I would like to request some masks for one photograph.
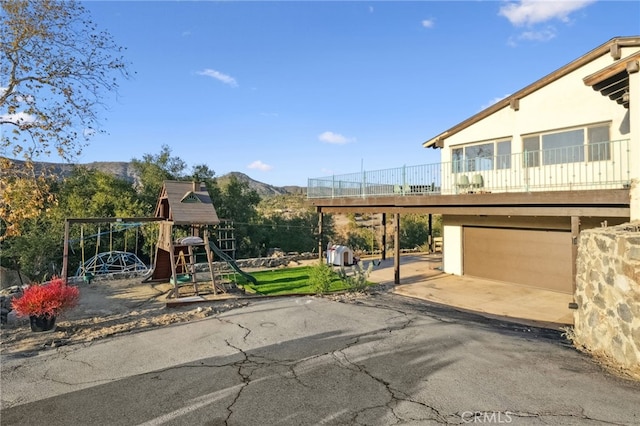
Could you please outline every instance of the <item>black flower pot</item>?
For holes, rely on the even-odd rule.
[[[45,316],[30,316],[30,324],[32,332],[40,332],[51,331],[55,329],[55,325],[56,317],[54,316],[49,317]]]

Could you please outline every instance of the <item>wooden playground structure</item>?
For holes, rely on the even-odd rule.
[[[214,254],[218,255],[234,272],[244,276],[248,280],[255,282],[254,278],[240,270],[233,259],[210,240],[209,228],[221,223],[204,183],[181,181],[164,181],[153,218],[70,218],[65,220],[65,233],[62,277],[68,278],[69,236],[69,226],[74,223],[157,222],[159,229],[152,269],[148,275],[143,278],[143,282],[170,282],[174,286],[166,298],[175,299],[190,297],[199,298],[203,295],[211,294],[216,295],[238,291],[235,282],[225,278],[224,274],[214,269]],[[204,264],[208,266],[208,271],[197,271],[197,264]],[[224,228],[225,241],[229,240],[229,228]],[[206,256],[204,263],[199,261],[198,256]]]

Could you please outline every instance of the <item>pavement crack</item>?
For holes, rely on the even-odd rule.
[[[405,393],[393,387],[391,383],[371,373],[365,366],[352,361],[342,350],[334,352],[332,355],[338,362],[344,368],[364,374],[370,378],[383,386],[389,395],[389,401],[384,405],[392,414],[397,422],[401,422],[405,420],[395,411],[399,402],[408,402],[419,405],[429,410],[430,416],[411,420],[433,420],[439,423],[446,424],[448,423],[447,419],[435,408],[420,401],[414,399]],[[355,417],[359,414],[364,412],[382,406],[370,406],[359,410]]]
[[[242,354],[242,359],[231,364],[237,368],[237,372],[240,377],[242,381],[242,384],[239,388],[232,401],[226,408],[228,413],[225,419],[225,425],[229,424],[230,419],[234,412],[233,408],[241,396],[242,392],[249,384],[251,380],[251,373],[246,372],[246,364],[250,362],[247,353],[242,349],[234,345],[225,338],[225,343],[230,347]]]
[[[246,327],[241,324],[230,321],[226,319],[219,318],[215,318],[220,322],[236,326],[244,331],[244,333],[242,337],[243,341],[247,342],[246,341],[247,337],[252,333],[252,330]]]

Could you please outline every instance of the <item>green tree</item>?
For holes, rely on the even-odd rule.
[[[0,110],[7,112],[0,116],[0,125],[11,131],[3,131],[0,142],[4,155],[16,157],[21,156],[27,160],[43,155],[50,155],[53,149],[60,157],[68,159],[78,155],[94,133],[103,131],[99,128],[97,109],[104,104],[105,95],[111,96],[118,90],[118,77],[128,77],[127,66],[122,55],[124,49],[115,43],[109,33],[99,29],[91,20],[88,11],[77,1],[35,0],[12,0],[0,2],[0,88]]]
[[[421,247],[428,243],[428,215],[423,215],[408,214],[404,215],[401,215],[400,236],[400,247],[414,249],[412,248]],[[441,215],[435,215],[432,220],[433,236],[439,236],[441,229]]]
[[[139,195],[149,214],[153,214],[164,180],[184,180],[188,178],[185,174],[186,164],[180,157],[172,156],[171,148],[167,145],[162,145],[160,152],[157,154],[144,154],[142,159],[131,159],[132,166],[139,176],[140,181],[138,190]]]
[[[102,172],[81,167],[76,167],[68,178],[51,184],[51,192],[58,202],[47,205],[31,218],[23,222],[23,230],[20,234],[7,239],[3,245],[3,265],[20,271],[32,278],[43,279],[56,273],[60,273],[62,261],[64,226],[65,219],[72,217],[120,217],[141,216],[144,210],[131,183]],[[97,237],[87,239],[84,249],[88,257],[92,256],[97,250],[108,251],[110,245],[115,250],[123,250],[125,233],[116,231],[109,234],[110,225],[102,224],[83,226],[85,236],[97,234],[99,227],[107,233],[102,239],[102,247],[97,247],[98,241]],[[80,227],[76,226],[71,229],[71,239],[76,241],[72,246],[69,261],[71,267],[78,265],[81,259],[81,252],[79,243],[80,235]],[[132,239],[131,246],[136,243]]]
[[[55,212],[62,218],[69,217],[132,217],[145,215],[146,211],[131,183],[104,172],[87,168],[82,166],[76,166],[72,174],[61,183],[58,193],[58,207]]]
[[[32,163],[26,163],[24,167],[18,167],[12,162],[4,158],[0,158],[0,205],[0,242],[8,238],[20,235],[29,220],[35,219],[55,202],[54,196],[50,191],[52,179],[36,173]]]
[[[118,77],[128,78],[127,66],[122,55],[124,49],[116,44],[108,32],[101,30],[92,22],[86,9],[76,1],[34,0],[13,0],[0,2],[0,112],[0,192],[4,193],[0,203],[0,239],[20,235],[23,228],[31,227],[27,222],[37,219],[43,210],[50,207],[54,201],[49,188],[49,176],[44,172],[35,173],[33,159],[55,153],[66,161],[78,155],[96,132],[103,132],[99,125],[98,109],[105,104],[106,96],[113,96],[118,90]],[[19,157],[27,160],[24,166],[8,159]]]
[[[256,207],[260,201],[260,197],[258,193],[250,188],[247,182],[240,181],[235,176],[231,176],[228,182],[220,191],[219,197],[214,197],[213,201],[219,218],[233,221],[235,229],[236,249],[236,254],[238,258],[242,258],[258,256],[260,251],[259,244],[256,240],[255,225],[258,217]]]
[[[2,255],[0,259],[2,266],[15,270],[33,279],[44,278],[55,273],[56,269],[56,255],[61,254],[61,233],[59,232],[62,228],[49,217],[46,212],[50,212],[55,206],[53,196],[41,200],[28,216],[20,217],[20,232],[14,233],[4,233],[2,244]],[[35,181],[28,179],[18,179],[19,185],[25,184],[30,187],[23,193],[28,194],[31,190],[30,185]]]
[[[309,211],[303,211],[289,217],[286,217],[279,213],[266,217],[261,217],[259,230],[263,230],[260,242],[261,251],[261,255],[265,254],[268,248],[278,247],[287,252],[311,252],[317,249],[318,220],[316,213]]]

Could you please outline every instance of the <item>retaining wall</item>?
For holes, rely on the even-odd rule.
[[[574,343],[577,347],[603,359],[611,366],[621,369],[636,378],[640,378],[640,222],[581,231],[578,247],[576,286],[576,300],[578,307],[574,314]]]

